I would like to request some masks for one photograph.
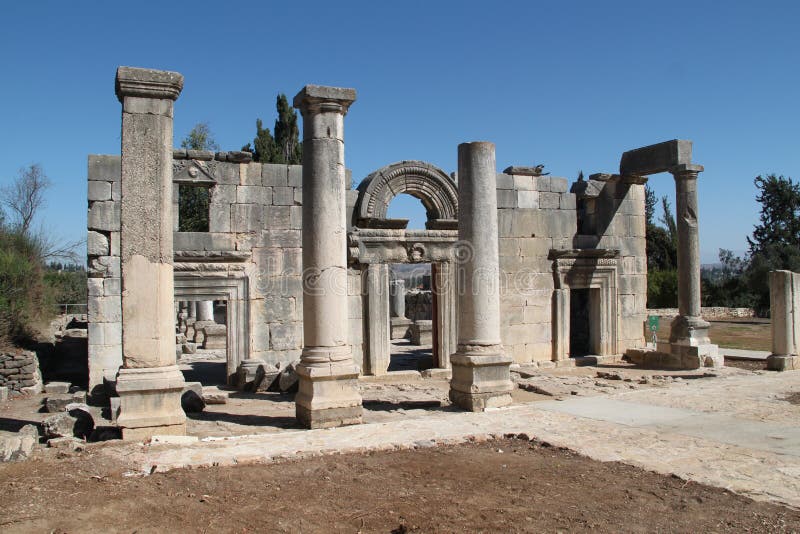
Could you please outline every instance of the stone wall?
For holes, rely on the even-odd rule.
[[[710,307],[701,307],[701,316],[706,319],[737,318],[750,318],[757,317],[755,310],[751,308]],[[663,308],[659,309],[647,309],[645,314],[663,317],[672,317],[676,316],[680,313],[677,308]]]
[[[10,390],[20,393],[37,393],[42,391],[42,377],[39,368],[38,358],[34,352],[23,350],[8,352],[0,352],[0,387],[6,387]]]
[[[501,173],[497,177],[500,268],[501,274],[501,338],[506,351],[518,363],[552,360],[552,295],[555,287],[551,261],[548,257],[550,249],[572,249],[577,227],[575,194],[568,192],[568,181],[564,178]]]
[[[179,183],[209,187],[210,193],[209,232],[174,232],[175,275],[202,278],[207,284],[245,275],[247,300],[245,336],[250,357],[261,358],[270,363],[294,361],[299,358],[302,346],[301,217],[302,191],[301,166],[252,163],[249,154],[240,152],[222,153],[176,150],[173,161],[175,229],[178,227],[177,210]],[[89,187],[88,248],[89,280],[88,296],[90,389],[102,384],[104,369],[113,375],[122,363],[119,243],[119,202],[120,156],[89,156]]]

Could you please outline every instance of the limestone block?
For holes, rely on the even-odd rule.
[[[271,203],[271,198],[272,194],[271,187],[263,187],[259,185],[241,185],[237,187],[237,193],[236,202],[240,204],[256,204],[267,205]]]
[[[302,165],[288,165],[288,186],[296,188],[302,188]]]
[[[112,200],[112,189],[111,182],[103,181],[96,181],[90,180],[88,183],[88,199],[90,202],[97,201],[108,201]]]
[[[103,278],[88,278],[87,281],[88,296],[104,296],[103,283]]]
[[[282,164],[262,164],[262,183],[265,186],[280,187],[286,187],[288,183],[289,166]],[[302,169],[301,165],[299,168]]]
[[[507,189],[509,190],[514,188],[514,177],[510,175],[502,173],[498,173],[496,179],[497,189]]]
[[[523,191],[534,191],[536,186],[534,180],[534,176],[522,175],[513,175],[513,187],[518,190]]]
[[[117,202],[119,202],[121,198],[121,183],[118,181],[114,182],[112,182],[112,201]]]
[[[235,232],[253,232],[261,230],[263,224],[264,210],[262,205],[254,204],[234,204],[232,207],[232,230]]]
[[[290,228],[295,229],[302,229],[302,206],[295,205],[290,207]]]
[[[250,347],[251,353],[262,353],[270,349],[270,338],[269,325],[260,318],[260,315],[263,314],[263,310],[260,312],[255,312],[251,318],[250,335]],[[260,301],[255,301],[250,304],[254,306]]]
[[[288,275],[291,274],[301,274],[302,270],[302,248],[285,248],[283,251],[283,264],[284,274]]]
[[[295,188],[294,191],[294,204],[298,206],[302,206],[302,188]]]
[[[121,159],[119,155],[90,155],[88,158],[88,177],[89,181],[103,181],[119,183],[121,175]]]
[[[110,255],[109,239],[105,234],[95,231],[89,230],[87,237],[87,254],[90,256],[106,256]]]
[[[110,254],[111,256],[120,257],[120,232],[109,232]]]
[[[44,392],[48,394],[68,394],[72,383],[68,382],[52,381],[54,382],[49,382],[44,385]]]
[[[520,255],[520,240],[516,238],[499,238],[499,256],[516,256]],[[502,266],[502,259],[501,264]]]
[[[236,185],[231,185],[219,184],[210,189],[210,197],[209,201],[213,210],[215,205],[233,204],[237,202],[238,186]]]
[[[508,325],[522,324],[524,322],[523,317],[523,306],[502,306],[503,302],[501,298],[501,324]]]
[[[302,244],[301,234],[300,230],[293,230],[269,229],[261,232],[261,238],[260,242],[261,246],[266,247],[291,248],[300,248]]]
[[[118,278],[104,278],[103,283],[104,292],[105,296],[121,296],[121,279],[117,277]]]
[[[209,212],[209,232],[231,232],[231,209],[230,205],[224,204],[211,204]]]
[[[240,169],[240,179],[239,184],[242,186],[262,186],[262,164],[257,162],[249,162],[251,163],[241,164]]]
[[[523,322],[527,324],[536,325],[542,325],[549,324],[552,320],[552,311],[550,306],[550,302],[549,300],[538,306],[525,306],[523,309]]]
[[[272,230],[277,229],[289,229],[291,225],[290,213],[291,207],[289,206],[269,206],[265,208],[266,218],[265,228]]]
[[[272,201],[273,205],[280,206],[289,206],[294,205],[294,189],[290,187],[285,187],[277,186],[273,188],[273,197]]]
[[[517,208],[517,192],[514,190],[497,190],[497,208]]]
[[[90,322],[88,325],[88,335],[89,343],[96,345],[108,345],[121,344],[122,340],[122,333],[121,322]]]
[[[576,195],[573,193],[568,193],[564,192],[566,193],[561,193],[560,198],[560,209],[565,210],[576,210]]]
[[[227,329],[226,325],[216,324],[208,325],[203,328],[204,335],[203,348],[208,350],[215,349],[223,349],[227,348]]]
[[[554,177],[550,177],[550,191],[558,193],[564,193],[568,191],[568,181],[566,178]]]
[[[284,324],[274,324],[270,325],[271,348],[275,350],[282,350],[297,349],[302,346],[302,338],[300,325],[296,323],[288,323]]]
[[[269,323],[283,323],[295,320],[295,299],[290,297],[284,297],[274,296],[266,298],[263,302],[264,310],[264,320]]]
[[[672,140],[624,152],[620,162],[620,174],[645,175],[667,171],[671,168],[681,164],[690,164],[692,156],[692,142],[688,140]]]
[[[118,202],[108,201],[100,201],[92,203],[88,211],[87,220],[87,226],[90,230],[111,231],[120,231],[120,211]]]
[[[235,163],[224,163],[220,162],[217,167],[214,176],[218,184],[238,185],[240,182],[239,169],[240,165]]]
[[[527,238],[519,239],[520,253],[523,257],[538,258],[547,258],[551,248],[553,248],[552,239],[543,237],[531,237]]]
[[[432,320],[417,320],[412,323],[410,328],[411,336],[411,345],[431,345],[433,341],[432,338]]]
[[[517,211],[512,209],[498,209],[498,233],[499,237],[512,237],[512,222],[514,215]]]
[[[362,295],[348,295],[348,318],[353,319],[358,319],[362,318]]]
[[[92,297],[88,299],[88,317],[89,323],[118,322],[122,320],[122,310],[121,297],[117,296],[105,296],[101,297]]]
[[[522,209],[539,209],[539,192],[531,190],[524,190],[518,192],[518,207]]]
[[[557,193],[543,192],[539,192],[539,205],[540,209],[559,209],[560,205],[560,195]]]

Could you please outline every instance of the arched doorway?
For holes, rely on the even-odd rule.
[[[382,168],[370,174],[359,184],[349,241],[350,261],[363,271],[362,293],[364,316],[364,374],[376,375],[387,373],[390,360],[390,341],[391,333],[389,264],[430,263],[434,311],[432,319],[433,365],[438,368],[449,368],[449,357],[456,349],[457,324],[455,280],[455,245],[458,239],[457,222],[458,209],[456,184],[445,172],[430,164],[418,161],[402,161]],[[418,198],[426,209],[427,221],[423,230],[408,230],[408,219],[389,219],[387,215],[388,205],[398,194],[407,194]]]

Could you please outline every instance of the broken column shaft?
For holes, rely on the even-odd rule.
[[[499,258],[495,152],[494,144],[486,142],[462,143],[458,148],[458,198],[459,202],[458,233],[462,247],[461,262],[456,266],[461,272],[458,277],[463,283],[458,292],[459,303],[458,344],[456,353],[451,356],[453,374],[450,386],[450,399],[455,404],[470,411],[482,411],[487,408],[510,404],[512,387],[509,370],[512,359],[504,354],[500,339]]]
[[[183,376],[176,364],[174,323],[172,189],[173,104],[182,90],[183,78],[179,73],[126,67],[119,67],[116,78],[116,93],[122,105],[121,163],[121,224],[120,239],[122,283],[122,336],[123,366],[118,373],[117,388],[120,398],[119,426],[123,429],[123,439],[143,439],[156,434],[185,434],[185,415],[181,407],[181,395],[184,385]]]
[[[346,252],[347,243],[345,198],[346,190],[344,155],[343,119],[356,96],[353,89],[307,85],[294,98],[293,105],[302,112],[304,129],[302,178],[303,192],[302,234],[304,348],[298,368],[299,389],[296,399],[296,416],[303,425],[310,428],[321,428],[362,423],[362,406],[357,384],[359,369],[354,363],[348,337],[347,273]]]

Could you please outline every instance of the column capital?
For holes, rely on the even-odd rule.
[[[670,168],[669,172],[675,176],[676,178],[680,176],[683,177],[692,177],[696,178],[699,173],[704,171],[704,166],[695,164],[680,164]]]
[[[322,112],[329,112],[339,113],[345,116],[350,106],[356,99],[356,90],[351,88],[344,88],[327,86],[307,85],[293,98],[293,107],[299,109],[302,115],[324,113]]]
[[[126,96],[155,99],[168,99],[173,101],[177,99],[183,89],[183,77],[180,73],[174,72],[123,66],[117,68],[115,89],[118,99],[122,102]]]

